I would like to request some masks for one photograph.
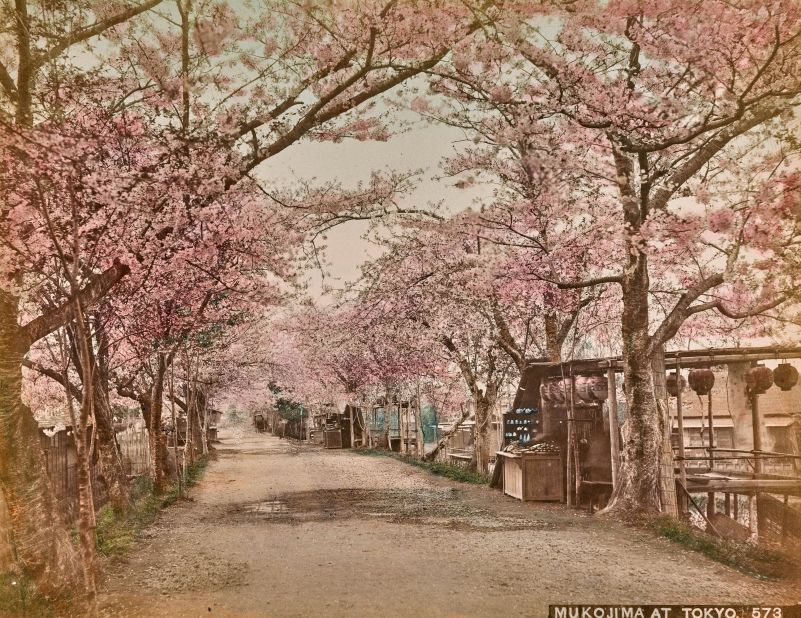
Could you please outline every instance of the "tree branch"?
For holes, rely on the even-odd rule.
[[[545,280],[554,284],[560,289],[576,289],[590,287],[603,284],[612,283],[622,283],[622,275],[611,275],[591,279],[583,281],[569,282],[550,280]]]
[[[63,374],[48,368],[38,363],[23,357],[22,362],[23,366],[51,379],[62,385],[77,401],[81,401],[83,396],[82,390],[64,378]]]
[[[697,151],[693,156],[670,175],[666,182],[654,191],[650,204],[651,210],[657,210],[665,208],[667,203],[679,188],[699,171],[724,147],[733,140],[753,128],[780,114],[784,110],[777,106],[767,106],[758,110],[753,110],[741,120],[721,130]]]
[[[67,300],[57,308],[36,318],[20,328],[21,335],[29,346],[74,319],[73,309],[76,298],[80,300],[81,306],[87,309],[100,300],[110,289],[130,272],[130,268],[115,259],[113,265],[104,272],[99,274],[75,295]]]
[[[148,0],[142,4],[135,6],[107,19],[74,31],[61,39],[49,49],[35,56],[32,60],[32,65],[34,71],[50,61],[56,58],[67,49],[73,45],[87,40],[101,34],[110,28],[151,9],[160,4],[163,0]]]
[[[0,62],[0,85],[9,98],[15,104],[17,100],[17,89],[15,83],[4,64]]]
[[[683,293],[667,316],[649,339],[648,345],[649,349],[655,349],[672,338],[684,322],[692,313],[690,307],[699,297],[715,287],[722,284],[725,280],[724,273],[716,273],[700,281]]]
[[[744,319],[750,317],[754,317],[779,306],[789,300],[792,293],[796,288],[783,294],[771,301],[767,301],[748,310],[744,311],[731,311],[724,306],[722,301],[719,299],[690,307],[688,314],[691,315],[712,309],[716,309],[724,316],[731,319]]]
[[[525,368],[526,361],[524,352],[517,343],[511,333],[505,318],[501,312],[497,299],[492,299],[492,307],[493,319],[499,332],[499,336],[498,341],[501,348],[511,357],[521,374]]]

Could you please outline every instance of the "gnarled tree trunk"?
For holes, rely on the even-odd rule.
[[[474,445],[474,452],[473,461],[476,471],[487,475],[492,454],[493,433],[491,429],[492,415],[497,397],[497,389],[492,385],[488,385],[485,391],[481,393],[478,397],[474,397],[475,420]]]
[[[108,343],[102,319],[95,315],[94,332],[97,339],[97,354],[93,356],[95,367],[92,376],[93,409],[95,420],[95,436],[98,453],[98,470],[104,483],[110,503],[115,510],[125,512],[130,506],[130,485],[124,468],[120,446],[116,438],[113,415],[109,399]],[[89,353],[94,353],[90,346]]]
[[[6,294],[0,294],[0,394],[0,480],[11,523],[13,550],[18,563],[30,573],[42,593],[50,596],[82,589],[80,565],[65,522],[54,496],[47,473],[39,429],[30,409],[23,404],[21,397],[22,375],[22,360],[28,349],[28,343],[22,335],[18,322],[18,299]]]
[[[622,330],[624,373],[624,389],[627,405],[626,435],[623,446],[618,486],[605,512],[625,516],[647,516],[659,514],[661,507],[659,488],[659,480],[662,445],[662,425],[654,391],[649,331],[649,318],[647,257],[633,248],[629,256],[629,263],[622,280],[623,304]]]
[[[110,503],[114,509],[123,512],[130,508],[130,485],[124,468],[121,451],[116,436],[113,425],[113,416],[105,394],[98,393],[97,388],[93,389],[94,397],[94,408],[96,435],[96,445],[98,453],[98,470],[106,489]]]

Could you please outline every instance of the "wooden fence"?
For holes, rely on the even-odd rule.
[[[67,434],[67,430],[62,430],[51,436],[41,433],[41,441],[45,456],[47,472],[53,487],[55,496],[66,519],[70,522],[77,520],[79,507],[77,472],[78,467],[76,453],[72,436]],[[97,510],[107,502],[107,495],[102,483],[98,480],[96,461],[93,461],[91,467],[91,477],[95,507]]]
[[[117,434],[117,438],[120,448],[126,473],[130,476],[139,476],[148,474],[150,462],[150,454],[147,428],[132,426]]]
[[[786,543],[790,541],[796,544],[801,543],[801,511],[773,496],[760,493],[757,497],[760,516],[760,536],[775,542]]]
[[[77,518],[79,505],[77,475],[77,458],[73,438],[66,429],[51,435],[41,432],[41,441],[45,456],[46,469],[61,510],[69,522],[74,522]],[[125,472],[130,476],[148,475],[150,455],[147,429],[143,427],[132,426],[117,434],[117,439],[120,446]],[[107,501],[107,495],[103,484],[98,477],[96,458],[91,464],[91,474],[95,508],[100,509]]]

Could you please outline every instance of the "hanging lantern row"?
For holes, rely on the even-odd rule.
[[[576,396],[582,401],[589,403],[595,403],[606,400],[608,396],[607,380],[604,376],[596,375],[586,376],[582,375],[575,378]],[[567,403],[570,399],[571,380],[567,378],[561,379],[557,378],[543,382],[540,387],[540,394],[543,401],[556,404]]]
[[[790,391],[799,382],[799,372],[795,367],[787,363],[781,363],[773,370],[760,364],[748,369],[745,374],[745,379],[749,392],[756,394],[764,394],[774,383],[783,391]],[[711,369],[702,368],[689,371],[688,381],[690,388],[699,395],[709,395],[715,383],[715,376]],[[678,389],[677,384],[678,379],[675,373],[670,373],[666,378],[667,392],[673,397],[677,396]],[[680,375],[681,389],[685,387],[686,383],[684,377]]]

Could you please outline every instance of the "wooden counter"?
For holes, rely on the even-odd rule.
[[[503,462],[503,489],[504,493],[520,500],[527,501],[564,501],[564,469],[561,456],[557,454],[521,453],[514,453],[499,451],[495,453]]]

